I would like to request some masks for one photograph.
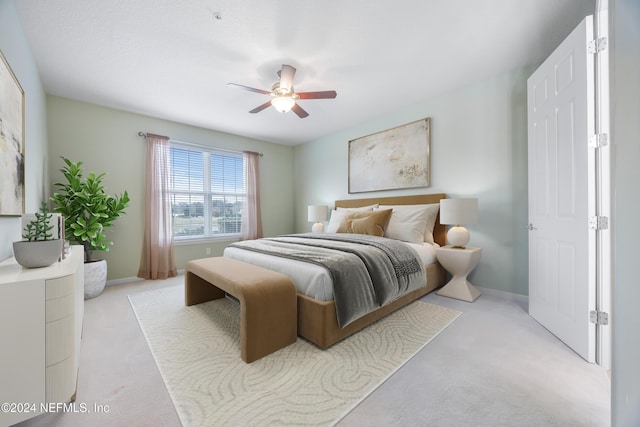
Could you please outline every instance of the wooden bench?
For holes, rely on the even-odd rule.
[[[289,277],[280,273],[230,258],[222,257],[211,257],[187,262],[185,268],[185,304],[189,306],[225,297],[227,293],[240,301],[240,331],[241,357],[247,364],[276,351],[296,341],[297,333],[297,299],[295,286]]]

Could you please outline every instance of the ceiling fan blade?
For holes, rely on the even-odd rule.
[[[271,106],[271,101],[268,101],[263,104],[257,107],[250,111],[248,112],[253,113],[257,113]]]
[[[300,99],[331,99],[336,98],[337,94],[336,91],[319,91],[315,92],[301,92],[297,93]]]
[[[227,86],[235,87],[249,91],[258,93],[263,94],[269,95],[272,93],[271,92],[259,89],[246,86],[233,83],[227,83]]]
[[[294,104],[293,108],[292,106],[292,111],[300,118],[304,118],[310,115],[309,114],[308,112],[307,112],[297,104]]]
[[[297,69],[289,65],[283,64],[280,73],[280,88],[285,89],[288,91],[291,91],[294,77]]]

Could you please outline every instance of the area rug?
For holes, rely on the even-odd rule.
[[[221,299],[189,307],[184,306],[184,291],[182,285],[128,296],[183,426],[259,426],[266,425],[319,426],[334,425],[460,315],[458,311],[417,301],[390,315],[326,350],[321,349],[299,337],[296,343],[250,364],[243,362],[240,357],[239,330],[239,303],[229,299]]]

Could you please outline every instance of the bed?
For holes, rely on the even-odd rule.
[[[423,260],[426,279],[425,283],[388,303],[352,321],[342,328],[339,324],[336,304],[326,282],[331,286],[331,279],[324,278],[322,267],[311,268],[309,273],[307,266],[304,273],[292,271],[298,261],[292,261],[286,258],[277,260],[272,256],[245,250],[232,246],[224,250],[224,256],[261,266],[290,276],[297,287],[297,334],[322,348],[326,348],[369,325],[377,320],[438,288],[444,284],[444,270],[433,256],[426,255],[419,257]],[[373,198],[338,200],[335,203],[336,209],[345,210],[374,206],[378,209],[401,205],[431,205],[439,203],[447,195],[441,193],[434,194]],[[436,217],[430,237],[436,245],[445,245],[446,228],[439,223],[439,213]],[[410,227],[401,227],[400,231],[405,232]],[[397,230],[398,223],[396,219],[395,224]]]

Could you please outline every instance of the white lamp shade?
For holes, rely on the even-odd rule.
[[[442,199],[440,202],[440,223],[447,225],[462,225],[460,224],[471,225],[476,224],[478,219],[478,198],[453,198],[451,199]]]
[[[325,205],[312,205],[308,207],[308,221],[313,222],[326,221],[328,218],[328,207]]]

